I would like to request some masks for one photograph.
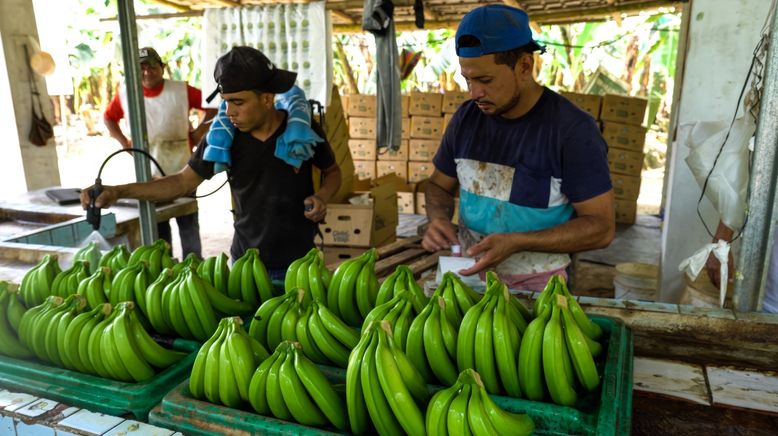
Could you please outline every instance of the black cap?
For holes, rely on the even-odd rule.
[[[139,61],[142,65],[142,63],[155,62],[160,64],[164,64],[161,58],[155,49],[150,47],[144,47],[139,49]]]
[[[214,71],[214,78],[221,93],[230,93],[248,90],[256,90],[264,92],[279,94],[288,91],[295,83],[297,73],[277,68],[263,53],[256,49],[244,46],[234,47],[227,53],[218,59]]]

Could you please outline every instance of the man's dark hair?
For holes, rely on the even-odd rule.
[[[506,51],[494,53],[495,55],[495,63],[498,65],[506,65],[513,69],[523,54],[531,54],[539,48],[536,43],[531,42],[531,43]],[[482,44],[479,39],[472,35],[464,35],[459,38],[459,47],[478,47]]]

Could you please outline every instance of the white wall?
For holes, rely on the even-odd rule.
[[[700,121],[731,120],[739,94],[746,77],[754,48],[759,38],[771,1],[767,0],[692,0],[686,62],[679,107],[678,125]],[[701,190],[685,162],[690,150],[683,144],[675,143],[669,166],[670,175],[666,189],[667,199],[662,237],[661,281],[660,300],[667,302],[678,302],[685,285],[681,274],[678,270],[679,263],[711,240],[695,211]],[[718,221],[718,216],[709,202],[704,198],[700,209],[711,231],[715,232]]]

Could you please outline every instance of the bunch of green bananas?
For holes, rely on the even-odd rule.
[[[545,400],[545,390],[549,393],[552,401],[560,405],[573,406],[577,400],[577,389],[578,383],[586,391],[593,391],[599,386],[600,380],[594,359],[602,353],[602,346],[596,341],[602,334],[601,328],[588,318],[566,287],[563,280],[557,276],[553,276],[543,292],[536,301],[535,308],[536,317],[529,325],[524,334],[519,353],[518,375],[524,394],[529,400],[540,401]]]
[[[475,304],[480,300],[482,296],[463,283],[457,275],[448,270],[443,276],[440,283],[436,289],[432,296],[433,300],[438,297],[444,298],[445,302],[445,312],[446,316],[452,324],[458,328],[466,312]]]
[[[6,281],[0,281],[0,353],[14,358],[27,358],[32,357],[32,354],[19,339],[17,335],[18,328],[22,317],[26,311],[24,305],[19,301],[16,289],[11,290]]]
[[[93,274],[99,265],[102,255],[97,242],[92,241],[75,253],[73,257],[73,262],[80,261],[86,262],[88,266],[87,275]]]
[[[359,342],[350,355],[346,375],[346,401],[352,434],[364,434],[369,431],[371,422],[378,434],[394,434],[425,435],[424,410],[429,402],[429,395],[424,379],[393,338],[388,321],[372,322],[363,331]]]
[[[145,261],[151,274],[152,281],[158,276],[162,269],[172,267],[174,263],[170,246],[164,239],[158,239],[153,244],[140,246],[132,252],[127,262],[127,267],[139,264],[141,261]]]
[[[28,308],[42,304],[51,293],[52,284],[55,278],[61,271],[56,254],[46,254],[39,263],[25,274],[21,281],[19,293],[22,298],[24,305]]]
[[[260,257],[259,251],[254,247],[245,251],[244,255],[235,261],[229,274],[227,290],[227,294],[230,298],[244,301],[254,308],[258,308],[261,304],[274,296],[274,289],[268,273]]]
[[[378,284],[375,272],[375,263],[378,257],[374,248],[366,251],[361,255],[355,258],[347,260],[340,264],[333,275],[327,293],[326,306],[337,316],[353,327],[360,327],[365,317],[376,304],[376,299],[378,291]]]
[[[198,274],[204,279],[208,281],[211,285],[225,295],[228,293],[228,286],[230,274],[229,265],[228,267],[229,259],[225,253],[220,253],[219,255],[206,258],[200,263],[197,269]]]
[[[140,262],[129,265],[115,273],[111,283],[108,295],[108,302],[115,306],[121,302],[130,301],[135,302],[144,314],[146,313],[145,294],[149,284],[153,282],[156,276],[152,276],[151,272],[146,261],[140,261]]]
[[[221,318],[215,332],[203,345],[197,355],[194,363],[189,381],[189,391],[195,398],[204,399],[212,403],[236,407],[249,400],[249,387],[253,374],[259,363],[265,360],[269,355],[266,349],[252,338],[248,336],[242,326],[242,320],[238,317]]]
[[[375,304],[378,305],[385,303],[393,298],[396,294],[402,290],[409,290],[414,296],[413,301],[416,314],[420,313],[427,304],[429,300],[425,295],[423,289],[419,286],[414,277],[412,270],[407,266],[403,265],[399,265],[392,274],[386,277],[380,287],[377,295]]]
[[[201,262],[197,255],[193,253],[189,253],[183,261],[174,264],[172,268],[173,273],[177,275],[182,272],[185,268],[192,267],[198,269]]]
[[[130,257],[130,253],[125,244],[120,244],[114,246],[101,257],[98,266],[101,267],[109,267],[113,271],[117,271],[126,267]]]
[[[447,386],[453,385],[457,378],[457,350],[458,326],[452,323],[446,316],[446,303],[443,297],[432,298],[421,314],[415,318],[411,324],[405,348],[405,353],[414,364],[426,381],[432,382],[436,380]]]
[[[64,366],[60,350],[65,348],[65,344],[59,344],[58,339],[61,333],[62,337],[69,321],[86,307],[86,300],[78,294],[72,294],[64,299],[58,296],[51,296],[40,306],[33,307],[22,316],[19,326],[19,338],[40,360],[60,366]],[[63,327],[58,323],[63,321]]]
[[[111,294],[111,271],[110,267],[104,266],[95,271],[94,273],[80,282],[77,289],[77,293],[86,299],[88,307],[93,309],[103,304],[108,302],[107,296]]]
[[[531,435],[535,429],[533,420],[526,414],[516,414],[508,412],[499,407],[489,396],[479,375],[474,369],[466,369],[460,373],[456,381],[451,387],[439,391],[431,398],[426,415],[426,429],[428,435],[471,434],[475,436],[520,436]]]
[[[51,295],[59,296],[65,298],[68,296],[77,292],[80,282],[85,279],[90,275],[88,262],[76,260],[73,263],[71,267],[59,273],[54,279],[51,286]]]
[[[463,370],[470,368],[477,370],[488,392],[495,394],[505,391],[508,395],[516,397],[522,396],[516,365],[522,335],[528,326],[517,305],[522,304],[509,295],[508,289],[493,272],[488,272],[486,290],[483,298],[466,313],[459,328],[456,348],[458,369]]]
[[[391,299],[385,303],[378,305],[368,313],[362,326],[366,326],[371,322],[376,321],[387,320],[392,327],[394,339],[404,350],[410,326],[417,314],[415,310],[415,295],[409,291],[401,290]]]
[[[284,287],[287,292],[294,289],[304,289],[311,299],[327,302],[327,292],[332,278],[332,274],[325,266],[323,260],[323,254],[318,248],[314,247],[303,257],[292,262],[289,267],[286,273]]]
[[[248,389],[249,402],[257,412],[263,415],[271,415],[283,420],[293,419],[304,425],[318,427],[333,426],[339,430],[346,431],[348,424],[346,412],[341,399],[318,367],[305,356],[298,342],[284,341],[278,345],[272,355],[261,363],[254,373]]]

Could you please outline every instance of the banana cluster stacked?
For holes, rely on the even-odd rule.
[[[19,293],[25,306],[28,308],[42,304],[51,293],[51,289],[53,281],[61,271],[58,261],[57,255],[47,253],[39,263],[25,274],[20,285]]]
[[[90,276],[80,281],[78,285],[76,293],[86,299],[87,306],[92,309],[107,302],[107,296],[111,294],[112,282],[111,276],[113,271],[107,265],[99,268]]]
[[[238,317],[230,317],[221,319],[215,332],[203,345],[197,355],[194,363],[189,381],[189,388],[192,395],[197,398],[206,400],[213,403],[219,403],[232,407],[236,407],[249,400],[249,387],[253,374],[259,363],[267,359],[269,354],[263,346],[248,336],[242,326],[242,320]]]
[[[145,293],[148,287],[160,274],[153,275],[146,261],[144,260],[131,264],[115,273],[108,291],[108,302],[114,306],[121,302],[128,301],[132,301],[138,305],[144,313],[146,312],[145,305]]]
[[[417,300],[415,296],[410,291],[400,290],[394,297],[385,303],[378,305],[372,310],[368,314],[363,323],[363,327],[373,322],[384,320],[389,321],[393,331],[394,340],[404,349],[410,326],[417,314],[414,307]]]
[[[158,369],[164,369],[185,357],[183,353],[163,348],[154,341],[137,319],[133,302],[121,303],[113,308],[107,303],[85,312],[86,300],[78,294],[72,294],[64,299],[57,296],[49,296],[44,303],[27,310],[21,318],[18,327],[19,340],[42,361],[68,369],[126,382],[140,382],[153,377]]]
[[[219,255],[206,258],[197,266],[197,272],[201,277],[209,282],[215,288],[225,294],[227,293],[230,273],[229,266],[228,267],[229,259],[225,253],[220,253]]]
[[[375,273],[375,264],[377,257],[376,249],[371,249],[356,258],[347,260],[340,264],[333,275],[327,293],[326,306],[337,316],[353,327],[360,327],[367,314],[375,307],[378,290],[378,283]]]
[[[173,266],[174,262],[172,256],[171,246],[164,239],[158,239],[153,244],[140,246],[133,251],[128,259],[126,267],[133,266],[145,261],[152,278],[156,278],[164,268],[169,268]]]
[[[87,276],[93,273],[101,266],[99,264],[102,258],[102,254],[96,241],[92,241],[75,253],[73,258],[73,262],[81,261],[86,263],[88,266]]]
[[[426,429],[428,435],[471,434],[475,436],[520,436],[531,435],[534,430],[534,424],[531,418],[525,414],[516,414],[508,412],[502,409],[490,398],[478,373],[472,369],[463,370],[452,386],[437,392],[432,398],[429,404],[426,415]]]
[[[131,255],[127,248],[124,244],[114,245],[110,250],[103,254],[99,261],[98,267],[108,267],[113,271],[118,271],[127,266],[130,256]]]
[[[304,355],[298,342],[283,341],[269,358],[263,361],[255,371],[247,390],[250,403],[257,412],[264,415],[271,415],[283,420],[293,419],[304,425],[320,427],[331,425],[342,431],[346,431],[348,426],[346,411],[339,396],[317,366]]]
[[[457,275],[450,271],[444,273],[440,283],[432,295],[432,300],[442,296],[445,302],[445,314],[449,321],[458,328],[466,312],[475,304],[480,300],[482,296],[463,283]]]
[[[446,303],[443,297],[434,297],[419,315],[412,322],[405,347],[406,354],[420,372],[426,381],[431,382],[436,381],[448,386],[452,385],[457,379],[457,343],[459,326],[451,322],[446,315]]]
[[[303,257],[291,263],[286,273],[284,287],[287,292],[296,289],[301,289],[305,290],[308,297],[324,302],[327,302],[327,289],[329,288],[332,277],[331,273],[324,264],[323,258],[323,254],[318,248],[314,247]]]
[[[89,265],[87,261],[75,260],[71,267],[57,274],[51,285],[50,295],[58,296],[64,298],[77,292],[78,287],[81,281],[89,276]]]
[[[482,299],[465,313],[458,332],[457,345],[457,367],[461,370],[472,368],[478,372],[488,392],[494,394],[505,392],[510,396],[519,397],[521,393],[517,371],[517,362],[520,345],[527,323],[517,305],[522,305],[519,301],[511,297],[506,286],[501,282],[493,272],[488,272],[486,290]]]
[[[229,274],[227,290],[227,294],[230,298],[240,300],[249,304],[254,308],[259,307],[262,302],[266,301],[274,296],[274,288],[268,273],[260,257],[259,252],[256,248],[252,248],[245,251],[244,255],[235,261]],[[217,270],[215,267],[214,272],[214,279],[218,281]]]
[[[338,317],[318,300],[308,301],[305,290],[299,289],[266,301],[257,311],[249,327],[249,335],[270,349],[275,349],[282,341],[293,341],[300,342],[306,356],[314,362],[346,368],[349,354],[359,341],[359,334]]]
[[[541,401],[545,399],[545,391],[549,393],[552,401],[560,405],[571,406],[576,403],[578,386],[587,391],[592,391],[599,386],[600,380],[594,359],[602,353],[602,346],[597,340],[602,334],[602,329],[585,314],[560,277],[554,275],[533,306],[536,317],[526,329],[519,353],[519,379],[525,396],[530,400]]]
[[[17,290],[11,290],[6,282],[0,280],[0,353],[15,358],[25,358],[32,357],[32,353],[20,342],[17,335],[20,322],[22,317],[27,310],[18,298]]]
[[[388,320],[378,323],[372,323],[365,327],[359,342],[350,355],[346,375],[347,407],[352,434],[365,434],[373,427],[378,434],[394,434],[425,435],[424,411],[429,401],[429,395],[424,379],[393,338]]]
[[[421,312],[429,300],[425,295],[423,290],[415,281],[413,273],[409,267],[404,265],[398,265],[394,272],[385,278],[378,291],[376,298],[375,305],[383,304],[395,297],[397,293],[403,290],[408,290],[413,296],[414,309],[417,314]]]

